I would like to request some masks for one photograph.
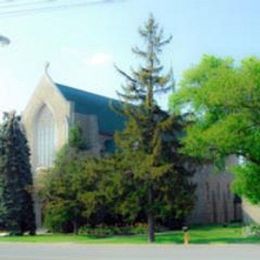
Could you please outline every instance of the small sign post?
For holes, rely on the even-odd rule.
[[[186,247],[189,243],[189,239],[188,228],[187,226],[183,226],[182,231],[183,229],[184,235],[184,244]]]

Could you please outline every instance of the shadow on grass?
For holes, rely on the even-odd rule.
[[[113,236],[105,238],[94,238],[86,235],[58,234],[47,234],[45,235],[30,236],[14,237],[0,237],[0,242],[16,242],[39,243],[67,243],[104,244],[147,244],[147,235],[116,236]],[[231,226],[227,227],[213,226],[208,226],[204,227],[199,226],[195,227],[192,227],[189,233],[190,240],[190,244],[260,244],[260,238],[254,237],[242,237],[242,231],[241,226]],[[167,231],[169,232],[156,233],[156,244],[183,244],[183,231]]]
[[[191,244],[259,244],[260,242],[260,238],[214,238],[209,238],[211,239],[203,238],[200,239],[198,238],[194,239],[192,239],[188,242]],[[165,244],[163,243],[170,244],[168,243],[177,244],[183,244],[183,239],[181,238],[175,238],[165,237],[167,238],[162,238],[156,239],[156,243]]]
[[[227,244],[259,244],[260,242],[260,238],[255,238],[251,237],[253,238],[214,238],[216,239],[212,238],[207,240],[208,239],[197,239],[193,241],[191,239],[190,243],[193,244],[212,244],[216,243]]]

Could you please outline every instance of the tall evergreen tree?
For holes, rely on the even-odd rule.
[[[32,191],[32,185],[33,183],[29,159],[30,153],[26,138],[21,125],[20,118],[13,112],[9,113],[5,113],[0,132],[0,218],[4,228],[14,235],[18,235],[28,231],[32,234],[35,234],[35,218],[33,206]]]
[[[128,194],[126,202],[127,207],[121,206],[126,212],[131,209],[130,215],[136,215],[142,209],[147,219],[148,227],[148,237],[150,242],[155,241],[155,219],[163,218],[166,211],[185,216],[192,207],[193,201],[191,195],[195,187],[189,181],[187,177],[192,175],[185,167],[187,160],[177,153],[180,145],[179,138],[183,127],[184,121],[179,117],[171,116],[160,108],[154,98],[157,93],[169,91],[173,86],[172,72],[165,74],[163,72],[163,67],[160,62],[160,55],[164,46],[170,43],[172,37],[164,38],[162,29],[160,29],[153,16],[151,15],[144,27],[139,30],[139,34],[143,38],[145,45],[145,49],[141,49],[136,47],[132,50],[135,55],[143,60],[142,65],[137,70],[133,70],[130,75],[118,68],[116,69],[127,79],[127,84],[123,87],[123,91],[119,95],[123,100],[126,105],[118,109],[127,119],[126,127],[124,131],[116,135],[116,143],[121,159],[122,169],[129,169],[124,178],[132,179],[131,193]],[[131,207],[131,203],[140,205],[136,206]],[[133,191],[133,182],[136,189]]]

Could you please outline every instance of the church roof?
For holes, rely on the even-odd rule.
[[[65,98],[67,100],[74,103],[74,112],[87,115],[96,115],[98,119],[99,129],[100,133],[104,134],[108,134],[112,135],[116,130],[122,130],[124,126],[125,119],[120,115],[113,111],[111,107],[111,103],[113,104],[115,103],[119,105],[120,101],[96,94],[81,90],[71,87],[56,83],[57,87]]]

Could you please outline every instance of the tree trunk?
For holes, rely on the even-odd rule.
[[[151,243],[155,242],[155,238],[154,225],[154,218],[153,213],[149,212],[151,213],[148,213],[148,241]]]
[[[78,233],[78,224],[76,220],[74,220],[73,223],[73,232],[76,236]]]
[[[149,207],[147,216],[148,220],[148,241],[151,243],[155,242],[155,230],[154,213],[152,208],[153,204],[153,189],[151,184],[148,191],[148,203]]]

